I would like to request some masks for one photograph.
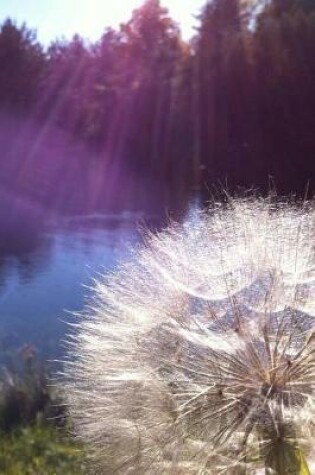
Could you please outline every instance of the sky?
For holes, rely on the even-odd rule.
[[[120,23],[128,20],[133,10],[142,5],[144,0],[0,0],[0,24],[8,17],[15,19],[18,25],[25,22],[28,27],[37,31],[37,38],[42,44],[47,45],[54,39],[63,37],[69,39],[76,33],[94,42],[100,38],[107,26],[118,27]],[[161,0],[161,4],[168,8],[171,16],[180,26],[185,40],[193,35],[193,27],[198,23],[194,17],[200,12],[201,7],[205,4],[205,0]]]

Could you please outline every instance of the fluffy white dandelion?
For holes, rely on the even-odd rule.
[[[182,225],[171,225],[169,229],[146,240],[146,244],[129,264],[122,265],[117,272],[100,280],[95,286],[95,299],[79,322],[70,344],[70,355],[65,371],[67,377],[66,398],[77,434],[90,445],[92,458],[97,462],[92,472],[107,475],[160,475],[260,474],[295,475],[308,474],[313,459],[315,402],[314,318],[315,314],[315,214],[312,202],[296,205],[252,198],[231,200],[226,205],[216,205]]]

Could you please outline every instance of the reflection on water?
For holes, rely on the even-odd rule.
[[[66,330],[66,323],[72,320],[71,313],[80,310],[89,293],[89,287],[98,273],[112,268],[118,260],[127,256],[131,249],[140,239],[139,224],[142,220],[141,216],[126,213],[113,217],[96,215],[77,218],[63,218],[34,232],[32,245],[20,246],[24,239],[14,239],[24,232],[21,227],[12,234],[10,240],[6,235],[7,250],[2,246],[0,266],[0,306],[1,310],[0,329],[0,350],[2,358],[15,352],[26,343],[31,343],[37,348],[42,358],[54,358],[62,355],[62,346],[60,341]]]
[[[82,309],[85,301],[89,296],[89,289],[99,272],[104,273],[113,268],[120,259],[127,258],[131,251],[141,240],[142,228],[159,229],[168,218],[180,219],[186,214],[187,208],[184,200],[180,206],[165,210],[157,215],[151,215],[147,212],[126,211],[114,213],[100,213],[96,212],[71,216],[59,215],[42,206],[39,202],[0,187],[0,364],[4,361],[8,363],[26,343],[33,345],[42,359],[60,358],[64,350],[61,341],[67,330],[67,322],[74,321],[73,313]],[[199,207],[199,203],[191,200],[191,208]]]

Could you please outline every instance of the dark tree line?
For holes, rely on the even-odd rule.
[[[315,0],[273,0],[250,9],[242,0],[213,0],[206,3],[200,14],[199,27],[189,43],[183,41],[178,27],[158,0],[147,0],[119,30],[107,29],[96,44],[87,44],[77,35],[70,41],[56,41],[45,51],[36,39],[36,35],[25,26],[19,27],[9,19],[2,24],[0,32],[0,111],[23,117],[31,117],[47,127],[58,127],[83,143],[103,165],[104,174],[115,167],[163,189],[166,196],[178,190],[188,190],[220,182],[231,187],[256,185],[266,189],[271,176],[281,192],[303,192],[309,180],[312,188],[315,150]]]

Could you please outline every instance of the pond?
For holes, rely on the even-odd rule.
[[[104,273],[113,268],[119,260],[127,258],[131,251],[141,240],[141,224],[145,223],[142,215],[126,212],[114,215],[90,215],[55,219],[32,234],[21,225],[7,241],[7,247],[2,246],[0,266],[0,307],[1,311],[0,328],[0,342],[1,360],[8,359],[17,354],[26,343],[33,346],[41,359],[49,359],[60,358],[63,352],[62,340],[67,330],[68,323],[74,320],[73,314],[83,308],[85,300],[89,297],[93,280],[100,273]]]

